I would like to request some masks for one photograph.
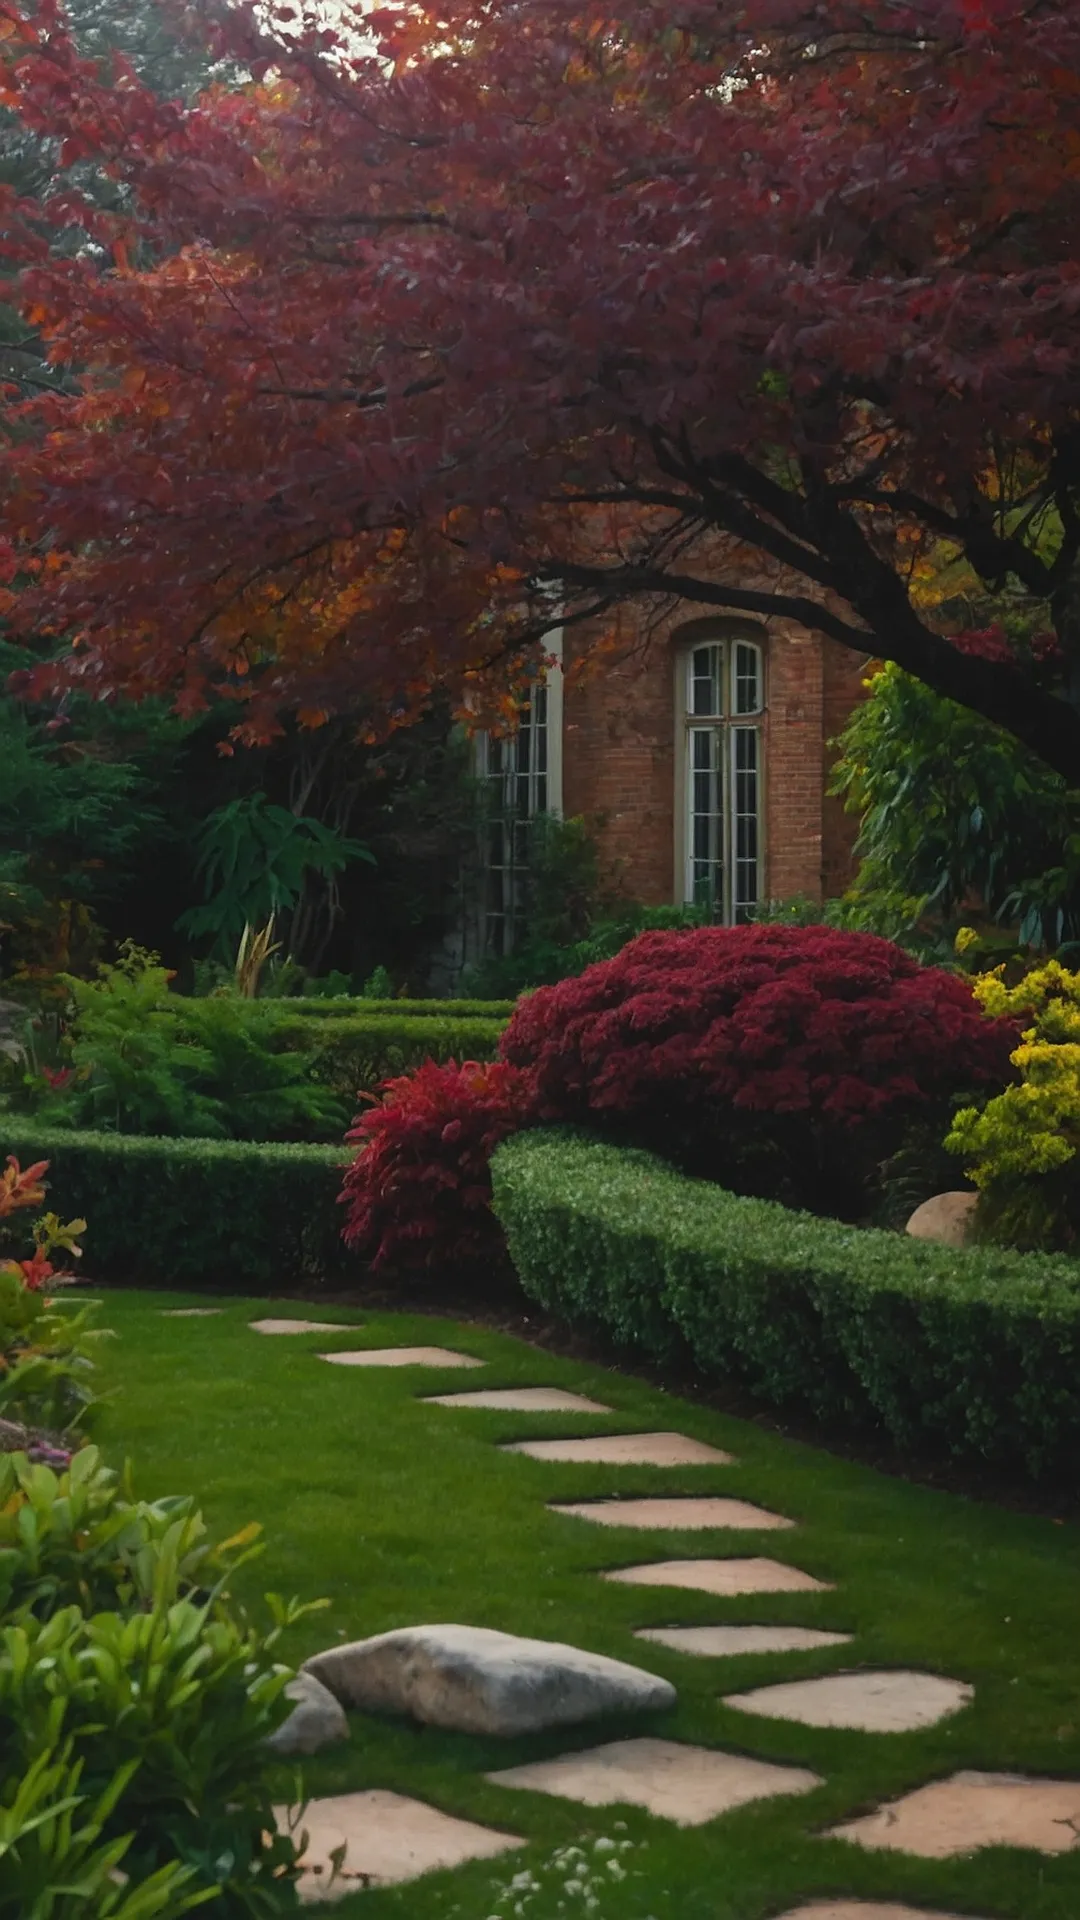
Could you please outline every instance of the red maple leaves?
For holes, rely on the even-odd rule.
[[[2,464],[20,623],[77,641],[64,675],[95,691],[172,691],[190,709],[215,693],[238,703],[242,731],[265,734],[280,711],[360,709],[380,726],[406,719],[437,684],[455,694],[535,658],[555,583],[571,616],[663,590],[744,612],[781,613],[902,664],[1022,733],[1059,765],[1080,753],[1068,678],[945,644],[909,592],[912,554],[940,547],[990,593],[1008,579],[1069,636],[1080,542],[1080,276],[1074,242],[1080,190],[1080,1],[928,0],[819,8],[778,0],[746,12],[717,0],[686,0],[675,25],[664,1],[526,0],[498,7],[387,8],[284,42],[242,9],[217,31],[262,83],[184,109],[79,61],[51,4],[25,19],[5,0],[4,102],[115,177],[121,211],[105,214],[65,196],[8,210],[6,256],[24,267],[19,296],[69,385],[18,414]],[[745,587],[748,549],[774,562],[775,587]],[[27,573],[47,550],[64,557],[53,575]],[[693,545],[703,529],[715,538],[708,566]],[[76,221],[90,246],[58,245]]]

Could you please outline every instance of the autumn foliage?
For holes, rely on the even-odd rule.
[[[463,1272],[482,1274],[500,1259],[502,1236],[490,1210],[491,1189],[489,1163],[495,1148],[507,1135],[528,1124],[533,1111],[530,1075],[504,1063],[426,1063],[413,1073],[386,1082],[378,1101],[360,1117],[347,1139],[359,1150],[345,1178],[341,1201],[347,1210],[344,1240],[377,1271],[391,1267],[397,1274],[434,1270],[441,1280]]]
[[[744,614],[781,615],[890,660],[1012,730],[1070,779],[1080,760],[1080,265],[1080,0],[839,0],[824,10],[803,0],[684,0],[524,0],[335,9],[333,30],[299,7],[230,9],[204,29],[255,78],[186,108],[78,59],[53,0],[24,12],[3,0],[3,105],[116,184],[111,211],[64,193],[6,207],[4,253],[24,322],[48,343],[55,391],[13,379],[10,438],[2,459],[11,617],[75,643],[59,679],[101,692],[170,692],[189,710],[216,696],[235,702],[240,734],[263,737],[283,713],[359,712],[375,730],[408,718],[437,686],[454,696],[513,685],[542,651],[556,593],[568,618],[673,596]]]
[[[920,964],[890,941],[864,934],[765,925],[642,934],[614,958],[522,1000],[501,1044],[505,1059],[534,1076],[538,1112],[547,1120],[576,1121],[662,1152],[728,1185],[773,1186],[817,1210],[856,1208],[875,1157],[899,1146],[905,1126],[921,1116],[947,1115],[961,1089],[999,1089],[1009,1078],[1016,1023],[986,1019],[966,978]]]

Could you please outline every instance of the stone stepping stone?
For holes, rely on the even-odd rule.
[[[378,1788],[308,1801],[299,1828],[309,1836],[297,1889],[303,1905],[331,1901],[368,1886],[384,1886],[410,1881],[437,1869],[452,1868],[476,1859],[490,1859],[525,1844],[521,1839],[446,1814],[422,1802]],[[332,1883],[332,1854],[344,1845],[346,1850],[342,1872]],[[289,1808],[274,1808],[278,1831],[288,1831]]]
[[[611,1582],[632,1585],[674,1587],[727,1596],[758,1592],[798,1591],[831,1591],[831,1583],[821,1582],[797,1568],[764,1557],[744,1559],[737,1558],[672,1560],[604,1571],[600,1577]]]
[[[898,1733],[930,1727],[961,1710],[974,1698],[974,1688],[964,1683],[924,1672],[892,1670],[845,1672],[764,1687],[725,1697],[724,1704],[741,1711],[820,1728],[842,1728],[884,1733]]]
[[[331,1323],[302,1319],[265,1318],[249,1323],[249,1329],[264,1335],[286,1335],[327,1331],[346,1333],[358,1331],[355,1324]]]
[[[961,1916],[890,1903],[840,1900],[825,1900],[812,1902],[782,1916],[778,1920],[962,1920]]]
[[[942,1859],[999,1846],[1033,1849],[1048,1855],[1067,1853],[1080,1846],[1080,1781],[972,1771],[964,1771],[917,1790],[862,1817],[828,1830],[828,1836],[847,1840],[866,1848],[895,1850],[927,1858]]]
[[[639,1806],[680,1826],[699,1826],[736,1807],[764,1798],[809,1792],[822,1783],[819,1776],[805,1769],[762,1762],[746,1757],[654,1738],[641,1738],[615,1742],[557,1758],[507,1769],[486,1775],[492,1784],[541,1792],[594,1807],[621,1804]]]
[[[422,1403],[457,1408],[477,1408],[501,1411],[610,1413],[612,1409],[598,1402],[562,1389],[545,1387],[527,1387],[518,1389],[472,1391],[426,1397]]]
[[[854,1636],[844,1633],[796,1627],[755,1625],[643,1628],[636,1631],[635,1637],[691,1655],[707,1657],[730,1657],[799,1650],[803,1651],[849,1643]]]
[[[649,1530],[675,1530],[698,1531],[715,1529],[770,1530],[791,1528],[795,1522],[750,1503],[727,1497],[649,1497],[636,1499],[610,1499],[569,1503],[551,1503],[549,1511],[587,1520],[600,1525]]]
[[[673,1432],[646,1433],[564,1439],[520,1441],[504,1446],[501,1451],[523,1454],[539,1460],[617,1465],[645,1465],[667,1468],[689,1465],[733,1464],[734,1456],[698,1440]]]
[[[302,1673],[316,1680],[344,1706],[368,1712],[406,1715],[423,1724],[475,1734],[514,1737],[617,1712],[662,1711],[676,1706],[676,1691],[670,1682],[630,1664],[558,1642],[542,1641],[484,1628],[441,1623],[398,1629],[342,1646],[332,1646],[308,1659]]]
[[[418,1366],[448,1368],[478,1368],[485,1364],[482,1360],[466,1354],[436,1346],[418,1346],[348,1351],[318,1354],[318,1358],[334,1365],[353,1367],[401,1367]]]
[[[191,1307],[184,1309],[161,1310],[161,1317],[213,1317],[222,1313],[224,1309],[217,1307]]]

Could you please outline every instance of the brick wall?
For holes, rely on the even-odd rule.
[[[628,895],[652,905],[682,898],[682,873],[676,874],[676,684],[674,655],[689,616],[698,621],[702,610],[686,608],[647,636],[633,625],[638,616],[625,613],[619,647],[599,656],[577,680],[572,671],[564,700],[563,802],[566,815],[585,815],[597,835],[606,869]],[[818,899],[842,890],[849,873],[854,824],[824,792],[829,756],[824,742],[838,731],[861,690],[862,663],[857,655],[785,621],[773,621],[760,628],[766,657],[765,782],[765,891],[772,899],[800,893]],[[596,640],[581,629],[566,636],[566,665],[572,669]]]

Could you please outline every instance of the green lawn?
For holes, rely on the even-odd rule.
[[[959,1768],[1080,1775],[1080,1529],[909,1486],[590,1365],[563,1361],[488,1330],[416,1317],[306,1311],[363,1326],[362,1334],[259,1337],[246,1324],[263,1313],[302,1315],[302,1307],[228,1300],[220,1318],[164,1319],[162,1308],[195,1303],[191,1296],[112,1293],[99,1317],[118,1331],[102,1365],[114,1395],[99,1436],[110,1457],[132,1456],[143,1495],[194,1490],[219,1537],[256,1518],[265,1526],[267,1554],[244,1575],[248,1598],[267,1590],[331,1599],[331,1611],[302,1623],[287,1651],[298,1661],[321,1645],[418,1622],[458,1621],[571,1642],[653,1668],[679,1687],[679,1709],[664,1718],[601,1724],[514,1742],[456,1736],[354,1716],[352,1742],[306,1764],[309,1793],[379,1786],[426,1798],[448,1811],[527,1836],[529,1851],[390,1890],[350,1895],[326,1912],[371,1920],[488,1920],[495,1882],[542,1860],[558,1845],[627,1828],[630,1877],[612,1890],[595,1920],[765,1920],[825,1894],[893,1900],[990,1920],[1075,1920],[1080,1911],[1080,1858],[1000,1850],[942,1863],[874,1853],[815,1837],[822,1828]],[[773,1800],[684,1831],[632,1809],[597,1810],[484,1783],[484,1771],[642,1731],[812,1767],[827,1783],[807,1797]],[[975,1705],[926,1733],[894,1736],[808,1729],[726,1710],[721,1693],[861,1664],[925,1667],[975,1684]],[[798,1521],[785,1534],[645,1534],[605,1529],[545,1511],[548,1500],[654,1492],[732,1492]],[[744,1553],[788,1559],[837,1589],[721,1600],[702,1594],[611,1586],[592,1577],[597,1569],[661,1558]],[[548,1464],[496,1451],[497,1440],[672,1427],[730,1449],[738,1464],[670,1470]],[[787,1621],[854,1632],[852,1646],[720,1661],[683,1656],[632,1638],[637,1625]],[[559,1384],[609,1402],[613,1416],[472,1413],[420,1405],[420,1394],[516,1384]],[[414,1343],[455,1345],[487,1362],[485,1372],[348,1370],[316,1361],[320,1348]],[[556,1920],[556,1909],[535,1904],[528,1920]]]

